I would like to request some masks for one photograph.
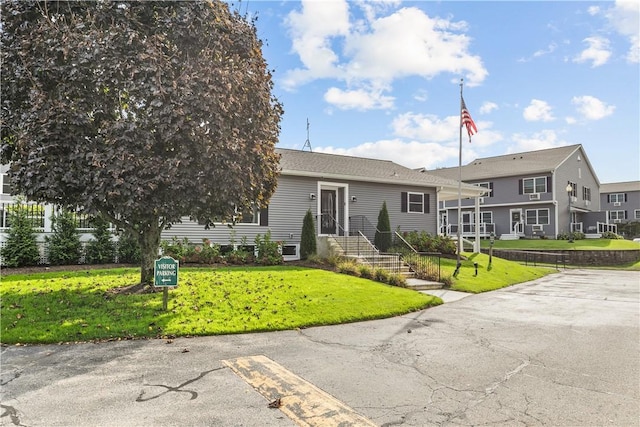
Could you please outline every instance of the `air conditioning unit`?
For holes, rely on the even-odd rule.
[[[618,224],[622,222],[620,219],[616,219],[612,221],[616,224]]]
[[[621,206],[621,202],[614,202],[613,205],[617,207],[620,206]]]
[[[571,198],[571,202],[573,203],[577,202],[577,198],[576,196],[572,196]]]
[[[529,199],[532,200],[540,200],[540,194],[538,193],[531,193],[533,194],[529,194]]]
[[[539,225],[535,224],[537,225],[532,225],[532,231],[543,231],[543,225]]]
[[[591,202],[588,200],[586,200],[585,203],[586,206],[590,206]]]
[[[485,202],[485,198],[483,197],[479,197],[478,200],[479,200],[479,204],[484,204]]]

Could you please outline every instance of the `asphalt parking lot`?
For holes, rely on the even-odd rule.
[[[640,426],[640,272],[569,270],[534,281],[484,294],[469,296],[434,308],[391,319],[273,333],[73,345],[2,347],[0,426],[229,426],[366,425],[389,426],[469,425]]]

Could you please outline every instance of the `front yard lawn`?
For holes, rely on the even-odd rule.
[[[443,303],[440,298],[359,278],[318,269],[299,267],[278,266],[274,267],[200,268],[185,268],[180,270],[178,287],[169,291],[168,311],[162,311],[162,289],[155,293],[127,295],[111,291],[137,282],[140,270],[127,268],[3,276],[0,285],[1,296],[0,341],[5,344],[28,343],[46,343],[223,334],[282,330],[359,321],[400,315]]]
[[[511,261],[506,260],[493,256],[491,266],[489,266],[489,255],[478,253],[477,254],[465,253],[466,260],[462,260],[461,268],[457,278],[453,278],[451,288],[453,290],[474,293],[479,293],[498,289],[515,284],[530,281],[558,271],[553,268],[547,268],[527,266]],[[442,259],[441,264],[442,276],[449,276],[453,274],[456,264],[456,259]],[[476,276],[474,262],[478,264]]]

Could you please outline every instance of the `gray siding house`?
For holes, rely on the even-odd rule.
[[[596,174],[582,146],[578,144],[556,148],[477,159],[461,167],[462,181],[486,189],[485,195],[479,199],[480,208],[478,213],[470,200],[462,200],[462,211],[461,234],[466,237],[475,233],[476,216],[479,215],[480,236],[489,236],[492,232],[503,239],[516,239],[522,237],[544,236],[554,238],[569,231],[585,233],[589,237],[599,237],[604,231],[615,231],[615,225],[608,223],[606,212],[601,211],[600,184]],[[456,235],[458,225],[457,200],[441,202],[438,207],[442,234]],[[457,167],[424,171],[429,174],[456,180],[460,173]]]
[[[600,201],[602,210],[606,212],[607,218],[610,223],[625,223],[633,221],[640,221],[640,181],[632,181],[628,182],[608,183],[600,185]]]
[[[243,239],[251,246],[257,234],[263,235],[269,231],[272,239],[283,243],[283,255],[290,260],[298,259],[302,223],[307,210],[311,210],[315,218],[317,236],[339,236],[362,233],[373,242],[378,215],[383,203],[387,204],[392,231],[424,231],[437,235],[439,228],[437,207],[440,202],[458,197],[458,181],[451,179],[419,172],[389,161],[288,149],[276,149],[281,156],[280,162],[281,170],[277,188],[267,208],[245,217],[232,228],[222,225],[206,230],[200,225],[187,218],[162,233],[163,240],[186,237],[193,242],[200,242],[204,238],[222,245],[229,245],[232,239],[236,245]],[[476,186],[463,184],[460,188],[464,197],[478,197],[483,191]]]
[[[185,239],[193,243],[202,243],[204,238],[221,246],[254,245],[255,236],[271,232],[271,239],[282,243],[283,254],[286,260],[299,259],[299,250],[303,219],[308,209],[314,214],[318,237],[350,235],[361,233],[373,242],[378,217],[382,204],[386,201],[392,231],[424,231],[436,235],[440,228],[437,206],[443,202],[458,197],[459,186],[463,198],[476,198],[484,192],[475,185],[461,184],[456,180],[420,172],[388,161],[287,149],[276,149],[281,156],[278,186],[267,207],[251,213],[239,215],[235,225],[219,224],[208,229],[187,217],[162,233],[162,240]],[[54,211],[54,206],[29,204],[37,218],[38,240],[44,243],[44,237],[51,233],[51,217]],[[8,185],[4,185],[0,202],[0,246],[6,240],[8,228],[6,219],[9,205],[14,202]],[[80,229],[82,241],[92,239],[91,228]],[[7,168],[3,166],[1,178],[4,184],[9,182],[5,174]]]

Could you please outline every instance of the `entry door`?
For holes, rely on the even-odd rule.
[[[331,189],[321,189],[321,221],[320,234],[327,235],[337,235],[337,226],[336,222],[337,214],[337,190]]]
[[[522,209],[511,209],[510,212],[511,221],[511,225],[509,233],[514,233],[519,234],[524,232],[523,220],[522,215]]]

